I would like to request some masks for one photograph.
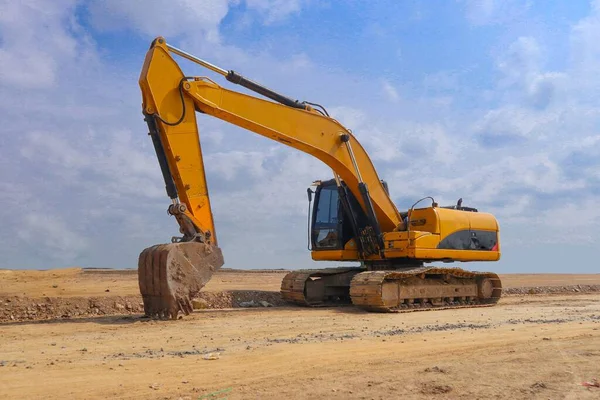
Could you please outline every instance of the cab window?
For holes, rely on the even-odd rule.
[[[319,193],[318,202],[314,205],[316,206],[313,230],[313,245],[315,249],[331,249],[340,247],[340,239],[339,234],[340,226],[338,222],[339,215],[338,210],[339,206],[338,191],[336,186],[322,188]]]

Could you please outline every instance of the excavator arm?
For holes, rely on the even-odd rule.
[[[209,64],[212,69],[224,75],[232,82],[245,84],[249,88],[283,103],[277,103],[223,88],[206,77],[187,78],[171,55],[172,50],[191,59],[206,63],[166,44],[163,38],[157,38],[147,53],[140,79],[143,96],[143,110],[148,122],[157,126],[153,138],[163,172],[169,196],[174,200],[178,198],[185,206],[185,214],[203,234],[209,234],[215,244],[216,236],[207,187],[196,119],[194,110],[220,119],[312,155],[327,164],[355,196],[371,222],[377,235],[394,230],[401,222],[400,214],[385,189],[367,153],[351,132],[337,121],[305,103],[298,103],[250,81],[231,71],[227,72]]]

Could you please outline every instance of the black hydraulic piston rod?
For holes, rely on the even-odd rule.
[[[257,83],[252,81],[233,71],[232,70],[228,71],[196,57],[182,50],[167,44],[166,45],[171,52],[187,59],[224,76],[229,81],[233,83],[238,84],[248,89],[264,96],[284,105],[300,109],[308,110],[311,106],[280,94]]]
[[[176,187],[168,165],[167,158],[160,137],[154,116],[144,113],[144,119],[147,123],[149,130],[149,135],[151,136],[154,147],[159,163],[165,184],[165,188],[168,195],[172,200],[177,199],[178,195]]]

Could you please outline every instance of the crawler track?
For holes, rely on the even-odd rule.
[[[501,294],[501,282],[497,274],[486,272],[472,272],[457,268],[419,267],[417,268],[392,271],[368,271],[355,275],[350,286],[350,294],[353,304],[368,311],[381,312],[402,312],[423,311],[436,309],[467,308],[492,306],[499,301]]]
[[[353,275],[365,271],[365,269],[357,267],[341,267],[337,268],[331,268],[308,270],[302,270],[289,273],[283,278],[281,286],[281,294],[283,299],[288,302],[304,306],[325,306],[335,304],[351,303],[348,295],[346,300],[342,299],[337,301],[331,298],[317,298],[311,297],[307,287],[312,279],[333,279],[337,276],[349,275],[348,284]]]
[[[350,304],[372,312],[408,312],[460,308],[489,307],[497,303],[502,293],[501,282],[497,274],[488,272],[472,272],[458,268],[416,267],[397,270],[389,270],[367,271],[361,268],[333,268],[295,271],[286,275],[282,281],[281,290],[282,298],[288,302],[304,306],[334,306]]]

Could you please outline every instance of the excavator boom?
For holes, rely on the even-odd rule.
[[[262,94],[268,94],[285,104],[280,104],[223,88],[208,78],[202,77],[186,78],[176,62],[169,54],[175,48],[168,45],[159,37],[147,53],[140,80],[144,100],[143,105],[147,117],[153,116],[167,145],[167,157],[171,171],[182,171],[174,177],[181,201],[187,204],[191,218],[202,211],[195,219],[197,223],[214,233],[214,225],[210,209],[195,117],[193,110],[218,118],[314,156],[329,166],[346,184],[367,213],[369,208],[359,186],[362,182],[369,190],[369,199],[382,231],[393,231],[401,222],[400,214],[387,193],[367,153],[351,132],[336,120],[320,113],[308,105],[301,108],[300,104],[250,81],[231,71],[225,74],[231,81],[241,83]],[[186,54],[186,58],[201,61],[176,48],[176,54]],[[225,71],[202,61],[203,65],[210,65],[214,71]]]

